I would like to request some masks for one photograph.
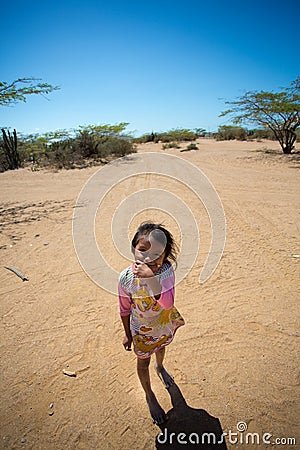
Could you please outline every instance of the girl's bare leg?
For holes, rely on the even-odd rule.
[[[167,389],[168,388],[175,382],[172,376],[166,370],[163,365],[163,362],[165,354],[165,347],[162,348],[155,353],[156,357],[156,361],[155,368],[157,372],[158,375]]]
[[[146,395],[146,399],[150,412],[153,422],[159,424],[163,423],[166,419],[166,415],[164,411],[159,404],[151,388],[149,371],[150,357],[146,359],[137,358],[137,372],[142,386],[144,390]]]

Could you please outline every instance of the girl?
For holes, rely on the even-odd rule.
[[[146,395],[146,400],[154,423],[161,424],[166,420],[166,415],[157,400],[151,388],[149,372],[149,366],[151,355],[155,352],[156,359],[155,370],[167,389],[174,382],[172,377],[163,366],[163,361],[165,353],[165,346],[171,342],[178,327],[184,325],[184,321],[180,314],[174,306],[174,270],[169,260],[176,261],[176,245],[170,232],[159,224],[145,222],[140,225],[132,241],[132,249],[135,259],[135,263],[123,270],[119,277],[118,289],[119,293],[119,309],[125,332],[123,343],[125,350],[131,351],[132,342],[137,359],[137,373]]]

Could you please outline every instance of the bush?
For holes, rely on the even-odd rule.
[[[223,125],[225,126],[219,126],[218,131],[215,136],[216,140],[236,140],[234,139],[241,140],[246,140],[247,136],[247,130],[241,127],[235,126],[230,126],[232,125],[227,126]]]
[[[251,139],[257,139],[262,140],[260,139],[276,140],[276,138],[272,130],[268,129],[252,129],[254,130],[249,130],[248,135]]]
[[[194,132],[188,129],[174,129],[167,132],[157,134],[158,140],[165,143],[166,142],[172,142],[177,141],[179,142],[196,140],[197,136]]]
[[[121,157],[136,152],[132,137],[123,133],[128,123],[122,123],[115,125],[96,125],[82,126],[75,130],[62,130],[54,132],[49,132],[42,135],[36,135],[20,136],[18,148],[23,161],[34,163],[35,167],[42,166],[50,166],[58,168],[65,168],[84,167],[94,164],[105,163],[116,157]],[[3,154],[0,142],[0,169],[5,170]]]
[[[99,144],[97,148],[98,152],[98,155],[103,158],[104,157],[112,156],[121,157],[131,153],[136,152],[136,150],[132,142],[131,141],[124,138],[110,138],[104,142]]]
[[[93,161],[95,163],[108,161],[115,157],[121,157],[136,151],[131,141],[124,138],[120,138],[92,139],[84,137],[84,143],[80,137],[51,144],[49,150],[45,155],[51,165],[67,168],[80,167],[88,165]]]
[[[147,133],[137,138],[133,138],[133,142],[136,143],[145,143],[152,142],[157,143],[159,139],[159,138],[158,134],[152,131],[151,133]]]
[[[38,161],[39,165],[46,166],[50,165],[59,168],[63,168],[70,169],[75,167],[78,162],[82,162],[83,158],[76,144],[75,140],[71,139],[52,143],[48,148],[45,153],[43,158]]]
[[[198,146],[194,143],[190,143],[187,147],[187,150],[198,150]]]
[[[180,147],[177,142],[169,142],[162,145],[163,150],[164,149],[173,148],[178,148],[176,149],[180,148]]]
[[[195,130],[195,132],[189,129],[173,129],[166,132],[157,133],[155,132],[145,134],[140,137],[132,139],[134,143],[144,143],[151,142],[158,143],[156,142],[168,143],[175,142],[192,141],[196,139],[200,135],[197,134],[197,130],[202,132],[206,130],[200,128]]]
[[[195,131],[195,135],[196,133],[197,137],[206,137],[207,135],[208,134],[204,128],[196,128]]]

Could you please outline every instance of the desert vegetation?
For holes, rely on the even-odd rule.
[[[196,130],[187,129],[181,128],[173,129],[168,131],[160,132],[153,132],[144,134],[140,137],[133,139],[137,143],[142,143],[153,142],[157,143],[160,142],[164,144],[167,143],[174,143],[196,140],[199,135]],[[205,133],[204,129],[201,130]],[[165,148],[171,148],[170,146]]]
[[[8,130],[2,129],[2,142],[0,142],[0,171],[21,167],[31,162],[33,168],[42,167],[66,168],[67,169],[86,167],[90,165],[107,163],[114,158],[123,156],[135,152],[135,146],[130,135],[125,132],[128,123],[120,123],[115,125],[95,125],[81,126],[76,129],[68,130],[62,130],[40,134],[22,135],[17,138],[16,131],[12,133]]]
[[[216,132],[208,133],[203,128],[200,136],[195,130],[187,129],[174,129],[164,132],[154,132],[145,134],[140,137],[134,137],[126,130],[129,124],[125,121],[114,125],[109,124],[80,126],[76,129],[66,130],[58,130],[41,134],[17,135],[16,130],[2,129],[2,137],[0,137],[0,171],[10,170],[28,165],[35,169],[46,167],[61,169],[83,168],[88,166],[105,164],[115,158],[121,157],[136,152],[137,144],[150,142],[162,144],[162,149],[177,149],[181,151],[198,150],[200,146],[196,146],[196,141],[199,137],[212,138],[219,141],[226,140],[254,140],[261,141],[262,139],[277,140],[271,129],[248,129],[240,126],[228,125],[220,126]],[[296,140],[300,141],[300,132],[296,130]]]
[[[287,87],[278,92],[268,91],[248,91],[237,99],[224,102],[229,105],[229,109],[222,112],[221,116],[229,115],[236,125],[245,124],[255,124],[260,126],[261,128],[270,130],[280,144],[283,153],[289,154],[293,151],[297,136],[296,131],[300,124],[300,76]]]
[[[230,105],[229,109],[221,113],[221,117],[229,115],[232,119],[233,124],[219,126],[217,132],[208,132],[202,127],[193,129],[183,128],[176,128],[166,131],[152,131],[137,137],[126,131],[129,122],[123,122],[113,125],[108,124],[80,126],[76,129],[66,130],[58,130],[41,134],[20,135],[15,131],[2,126],[2,135],[0,139],[0,171],[16,169],[31,162],[33,168],[50,166],[57,168],[78,168],[96,164],[104,164],[115,158],[124,156],[136,151],[136,144],[147,143],[162,143],[162,148],[167,149],[171,148],[180,149],[182,143],[187,145],[182,151],[194,150],[199,149],[194,142],[197,138],[210,137],[220,140],[254,140],[269,139],[278,141],[284,154],[291,154],[295,143],[299,138],[300,112],[300,76],[288,86],[279,92],[255,91],[249,91],[236,100],[224,102]],[[0,107],[12,106],[19,102],[26,102],[27,96],[35,94],[44,96],[61,88],[34,78],[20,78],[10,83],[6,82],[0,82]],[[256,128],[247,128],[241,125],[253,124]]]

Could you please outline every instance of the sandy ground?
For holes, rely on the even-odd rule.
[[[186,321],[167,350],[166,366],[172,373],[188,405],[196,409],[202,409],[219,419],[223,432],[237,432],[237,422],[246,422],[249,432],[272,434],[271,442],[276,438],[295,437],[300,444],[298,425],[299,415],[299,258],[291,255],[299,255],[299,160],[280,154],[278,145],[273,142],[217,142],[200,138],[198,151],[180,152],[179,148],[164,151],[185,159],[200,168],[215,186],[223,203],[227,224],[226,246],[220,263],[212,277],[202,285],[197,282],[210,240],[210,224],[205,210],[195,197],[176,180],[168,185],[156,175],[136,177],[118,188],[101,213],[100,241],[107,242],[107,257],[117,270],[124,268],[124,260],[109,243],[109,225],[119,197],[154,186],[168,189],[186,202],[193,212],[203,236],[198,258],[190,273],[176,288],[176,304]],[[117,297],[96,286],[82,269],[75,254],[72,238],[72,218],[76,199],[83,185],[98,168],[55,172],[24,169],[0,174],[1,196],[0,272],[1,314],[1,432],[0,447],[4,449],[153,449],[159,428],[152,424],[136,374],[134,354],[124,351],[121,345],[123,334],[118,314]],[[151,367],[153,388],[166,412],[171,409],[170,397]],[[151,211],[151,219],[164,220],[177,236],[178,231],[169,216],[160,211]],[[16,267],[30,279],[26,283],[5,269],[4,265]],[[138,152],[163,151],[160,144],[146,144],[138,146]],[[228,448],[248,448],[245,444],[227,442]],[[63,374],[64,369],[77,372],[76,378]],[[261,441],[249,448],[270,448]],[[146,215],[142,213],[137,215],[131,229]],[[280,445],[276,448],[297,448],[291,445]],[[278,152],[265,153],[259,150],[274,149]]]

